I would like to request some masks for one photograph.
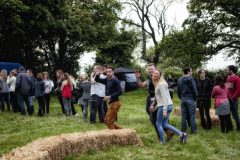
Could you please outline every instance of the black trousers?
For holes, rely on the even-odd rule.
[[[230,114],[226,115],[219,115],[220,123],[220,125],[222,133],[226,132],[230,132],[229,131],[231,127],[231,123]]]
[[[75,101],[71,100],[71,105],[72,115],[78,114],[77,113],[75,109],[74,102]]]
[[[19,111],[19,107],[17,101],[17,94],[14,92],[10,92],[10,101],[12,108],[13,112],[15,113]]]
[[[199,108],[200,115],[201,121],[201,126],[205,129],[211,129],[212,125],[212,123],[210,115],[210,109],[211,108],[202,106],[200,107]]]
[[[40,96],[42,97],[37,97],[37,99],[39,106],[38,112],[37,116],[43,116],[44,114],[43,109],[45,105],[45,96]]]
[[[43,108],[43,112],[45,115],[45,110],[48,115],[49,113],[50,99],[50,93],[46,94],[45,95],[45,104]]]
[[[64,106],[61,92],[57,92],[58,99],[61,106],[62,112],[64,115],[65,113]]]

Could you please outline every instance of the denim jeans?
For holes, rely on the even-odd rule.
[[[162,143],[163,142],[165,141],[164,138],[164,129],[170,130],[177,134],[177,135],[181,136],[182,132],[177,129],[171,125],[169,123],[168,125],[169,117],[169,116],[172,111],[172,105],[168,105],[167,110],[167,116],[165,117],[163,117],[163,106],[158,107],[157,116],[157,120],[156,124],[158,129],[159,137]]]
[[[31,115],[32,114],[31,110],[32,110],[30,105],[29,96],[25,96],[20,94],[18,94],[18,104],[20,108],[20,111],[22,115],[26,115],[25,106],[26,103],[28,113]]]
[[[88,112],[89,100],[82,100],[82,109],[83,119],[86,120],[88,116]]]
[[[233,118],[235,119],[237,130],[240,130],[240,122],[238,112],[238,99],[234,100],[229,99],[230,104],[230,108],[232,113]],[[233,127],[231,123],[230,126],[231,124],[230,128],[233,129]]]
[[[92,123],[96,123],[96,115],[98,111],[98,113],[99,121],[103,123],[104,122],[104,118],[103,103],[103,97],[100,97],[96,95],[92,95],[91,97],[90,104],[90,122]]]
[[[72,115],[71,104],[71,98],[66,98],[62,97],[64,106],[64,110],[66,110],[64,112],[66,116],[71,116]]]
[[[191,128],[191,132],[194,133],[195,133],[197,128],[196,125],[195,112],[196,114],[196,105],[194,100],[188,99],[182,99],[181,102],[181,112],[182,116],[181,123],[181,130],[182,132],[186,132],[187,128],[187,122],[186,124],[187,119],[187,115],[188,113],[186,112],[189,112]]]

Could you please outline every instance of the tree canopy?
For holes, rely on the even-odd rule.
[[[17,61],[29,68],[36,69],[36,70],[46,68],[54,70],[60,68],[71,73],[75,73],[78,68],[78,59],[83,52],[106,45],[107,41],[116,33],[116,24],[118,21],[117,16],[118,12],[121,8],[120,4],[115,0],[101,0],[97,1],[93,0],[50,0],[42,1],[20,0],[4,0],[0,2],[0,13],[1,17],[0,32],[0,55],[1,60],[10,61]]]
[[[209,1],[199,0],[190,0],[188,6],[188,10],[190,14],[189,18],[185,21],[184,26],[193,30],[198,36],[199,40],[206,45],[207,49],[205,53],[207,55],[214,55],[220,52],[224,52],[230,55],[231,57],[234,53],[238,54],[239,59],[240,57],[240,35],[239,37],[240,31],[240,0],[217,0],[213,1],[213,0]]]

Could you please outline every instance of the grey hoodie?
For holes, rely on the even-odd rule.
[[[196,100],[197,94],[198,94],[196,84],[194,80],[191,76],[190,76],[185,75],[181,77],[178,82],[178,95],[181,100]]]

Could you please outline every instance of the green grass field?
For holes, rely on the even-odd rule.
[[[240,159],[240,133],[235,131],[231,132],[228,134],[222,134],[219,127],[213,127],[211,131],[206,131],[201,128],[199,124],[199,120],[197,120],[198,128],[198,134],[194,135],[189,134],[187,144],[182,144],[177,136],[174,136],[172,140],[164,145],[163,146],[158,143],[157,137],[154,129],[150,122],[145,110],[145,105],[146,91],[141,89],[131,92],[125,93],[121,97],[122,106],[118,115],[118,123],[126,128],[134,128],[140,136],[144,144],[144,147],[119,147],[115,146],[101,151],[91,151],[85,154],[77,155],[71,155],[65,159],[82,159],[86,160],[105,159],[125,159],[138,159],[143,160],[170,159],[230,159]],[[97,130],[106,129],[105,125],[100,123],[94,124],[83,122],[79,106],[75,106],[80,116],[70,117],[66,117],[61,114],[60,106],[56,98],[54,97],[51,102],[51,106],[50,115],[44,117],[28,116],[23,116],[9,112],[0,113],[0,153],[1,157],[5,153],[13,149],[24,145],[38,138],[62,134],[62,133],[81,132],[92,130]],[[180,129],[180,117],[171,115],[170,123]],[[174,106],[179,106],[179,101],[175,94],[174,102]],[[35,114],[38,107],[35,104]]]

